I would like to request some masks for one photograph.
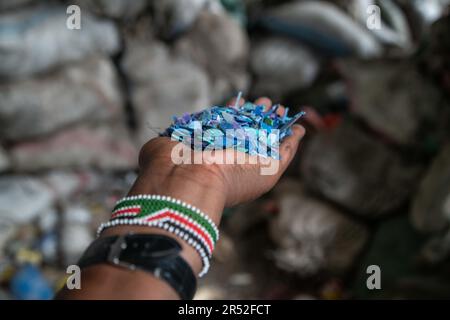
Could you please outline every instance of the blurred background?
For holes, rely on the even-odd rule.
[[[64,1],[0,0],[0,299],[48,299],[65,284],[67,265],[74,264],[94,237],[97,226],[108,218],[115,201],[124,196],[136,177],[138,148],[168,125],[172,116],[199,110],[214,104],[222,104],[242,90],[248,100],[264,95],[291,108],[291,113],[305,109],[307,134],[296,157],[285,176],[271,192],[256,201],[225,211],[221,236],[209,274],[199,282],[198,299],[366,299],[450,298],[450,106],[450,34],[449,0],[408,0],[292,1],[256,0],[83,0]],[[381,290],[369,290],[366,285],[368,266],[377,264],[381,271]],[[80,7],[81,29],[69,28],[77,24],[72,11],[65,13],[71,3]]]

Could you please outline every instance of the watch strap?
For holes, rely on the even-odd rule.
[[[140,269],[148,272],[152,274],[156,277],[165,281],[178,293],[183,300],[189,300],[193,298],[196,290],[196,278],[190,266],[180,255],[182,248],[180,244],[174,239],[165,235],[149,234],[126,234],[118,236],[100,237],[91,244],[80,259],[78,265],[82,268],[97,264],[106,263],[126,268],[132,270]]]

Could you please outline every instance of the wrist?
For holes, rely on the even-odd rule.
[[[226,200],[226,194],[223,181],[220,177],[211,170],[200,168],[188,168],[175,165],[169,174],[161,173],[151,168],[147,168],[142,170],[130,191],[129,196],[141,194],[155,194],[168,196],[185,202],[196,207],[211,218],[216,225],[219,225]]]
[[[197,170],[173,167],[170,173],[152,170],[151,168],[143,169],[136,180],[128,195],[128,196],[139,195],[165,195],[187,203],[199,209],[205,214],[218,226],[220,221],[225,202],[225,194],[222,190],[222,183],[214,173],[206,171],[202,168],[196,168]],[[183,248],[181,255],[193,269],[195,273],[199,273],[202,268],[202,264],[199,253],[190,245],[185,241],[176,235],[160,228],[133,225],[127,226],[115,226],[102,232],[102,236],[117,235],[128,233],[150,233],[167,235],[178,239]]]

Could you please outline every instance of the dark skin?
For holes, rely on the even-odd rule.
[[[147,194],[167,195],[182,200],[195,206],[209,216],[215,224],[219,225],[224,207],[235,205],[255,199],[267,192],[274,186],[288,166],[297,151],[299,143],[306,132],[301,125],[293,125],[293,135],[285,139],[280,147],[280,160],[261,161],[256,164],[249,164],[250,157],[246,155],[246,164],[220,164],[212,163],[175,165],[170,158],[173,147],[178,143],[164,137],[159,137],[151,140],[142,147],[139,159],[140,171],[139,175],[128,195]],[[178,294],[165,282],[144,271],[133,271],[105,264],[101,264],[82,269],[81,290],[69,290],[65,288],[58,293],[57,298],[64,299],[179,299]],[[104,231],[101,236],[126,234],[130,232],[139,233],[164,234],[176,238],[182,246],[181,256],[189,263],[195,274],[199,273],[202,267],[199,255],[193,248],[173,234],[161,229],[141,226],[117,226]],[[274,175],[261,175],[261,166],[275,165],[278,169]],[[206,162],[215,156],[236,157],[230,150],[224,150],[205,157]],[[267,109],[273,105],[268,98],[259,98],[255,103],[265,105]],[[281,108],[277,111],[282,114],[285,108]],[[235,104],[231,100],[230,105]]]

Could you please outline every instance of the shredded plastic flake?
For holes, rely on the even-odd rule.
[[[191,114],[187,113],[179,117],[174,116],[172,124],[159,135],[170,137],[174,140],[179,141],[191,146],[195,150],[216,150],[230,148],[245,152],[251,155],[270,156],[278,159],[278,148],[280,141],[292,134],[291,126],[306,113],[302,111],[292,117],[288,116],[289,107],[285,109],[284,115],[280,116],[277,112],[279,105],[273,105],[269,110],[265,110],[265,106],[247,102],[240,107],[237,101],[235,106],[212,106],[202,111]],[[240,92],[236,101],[240,100],[241,94]]]

